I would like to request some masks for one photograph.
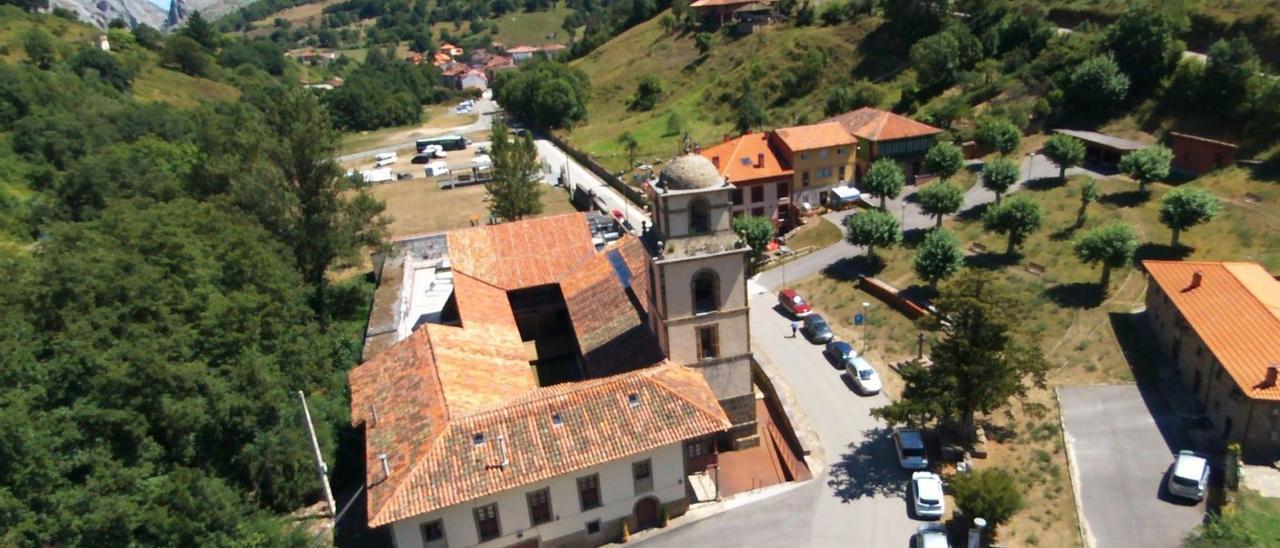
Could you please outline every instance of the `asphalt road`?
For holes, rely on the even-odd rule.
[[[561,171],[567,168],[569,184],[574,187],[584,187],[594,193],[600,209],[609,212],[616,210],[624,213],[623,223],[633,232],[639,233],[642,220],[649,220],[643,209],[626,200],[621,194],[615,191],[602,180],[570,157],[548,140],[538,139],[534,141],[540,157],[546,167],[547,177],[557,177]]]
[[[1088,532],[1098,548],[1161,547],[1180,546],[1182,538],[1204,519],[1204,505],[1181,501],[1168,495],[1164,483],[1175,452],[1192,447],[1179,419],[1157,388],[1141,388],[1135,385],[1064,387],[1058,390],[1067,437],[1080,488],[1080,499]]]

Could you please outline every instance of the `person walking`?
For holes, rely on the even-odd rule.
[[[800,324],[798,321],[792,321],[790,325],[791,329],[791,338],[796,338]]]

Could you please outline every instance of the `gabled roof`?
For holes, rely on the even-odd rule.
[[[767,133],[749,133],[711,147],[701,150],[699,154],[718,163],[718,172],[731,183],[737,185],[742,185],[761,180],[782,177],[790,177],[794,172],[773,149],[770,145]]]
[[[855,138],[840,125],[835,123],[820,123],[816,124],[778,129],[774,132],[787,148],[793,152],[845,145],[851,145],[857,142]]]
[[[1265,382],[1268,366],[1280,366],[1280,283],[1258,264],[1245,262],[1149,261],[1142,262],[1153,282],[1158,285],[1245,395],[1253,399],[1280,400],[1280,386],[1268,386]],[[1201,274],[1200,285],[1193,287],[1192,280],[1197,272]]]
[[[1074,137],[1088,143],[1105,147],[1124,152],[1140,150],[1148,147],[1149,145],[1136,141],[1102,133],[1091,131],[1063,129],[1054,129],[1054,132]]]
[[[693,8],[702,8],[722,6],[743,5],[752,3],[758,0],[698,0],[689,5]]]
[[[860,138],[872,141],[883,141],[932,135],[941,133],[941,129],[884,110],[865,107],[823,120],[824,123],[838,123],[848,132]]]
[[[580,214],[567,214],[457,230],[448,233],[449,256],[454,268],[504,290],[510,290],[557,283],[560,276],[596,252],[585,216]]]

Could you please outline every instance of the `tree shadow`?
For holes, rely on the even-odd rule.
[[[1141,267],[1142,261],[1147,260],[1181,260],[1188,256],[1192,252],[1191,248],[1180,246],[1175,247],[1167,244],[1161,244],[1150,242],[1139,245],[1134,254],[1134,262],[1135,266]]]
[[[1016,431],[1010,426],[998,424],[988,420],[982,420],[981,426],[988,440],[993,442],[1002,444],[1007,443],[1015,439],[1016,435]]]
[[[940,295],[940,293],[937,289],[925,284],[914,284],[903,289],[899,292],[900,296],[915,302],[927,304]]]
[[[866,254],[842,258],[823,267],[822,273],[829,278],[840,281],[854,281],[865,276],[875,276],[884,270],[886,265],[883,259],[878,256],[869,257]]]
[[[1088,309],[1100,306],[1105,299],[1105,295],[1098,283],[1090,282],[1077,282],[1066,284],[1058,284],[1045,290],[1045,295],[1053,302],[1061,307],[1068,308]]]
[[[695,72],[706,62],[710,55],[701,55],[680,69],[686,74]]]
[[[970,222],[980,220],[988,208],[994,204],[990,203],[982,203],[963,210],[958,213],[955,218],[958,220]]]
[[[1149,201],[1151,196],[1149,192],[1137,190],[1130,190],[1110,193],[1103,196],[1098,200],[1101,203],[1112,205],[1118,207],[1127,208],[1139,206]]]
[[[976,253],[965,257],[965,262],[967,266],[974,268],[979,268],[987,270],[999,270],[1018,263],[1023,255],[1017,252],[1009,254],[987,251],[989,252]]]
[[[892,439],[892,431],[885,426],[865,431],[863,441],[849,444],[849,450],[831,464],[827,486],[833,489],[833,494],[845,503],[863,498],[880,496],[887,497],[905,497],[909,477],[900,467],[896,459]]]
[[[1057,177],[1041,177],[1043,178],[1030,179],[1022,184],[1022,188],[1034,191],[1045,191],[1050,190],[1064,186],[1065,181]]]
[[[908,249],[914,249],[920,245],[929,231],[927,228],[913,228],[911,229],[904,230],[903,235],[902,246]]]
[[[1061,241],[1070,240],[1081,227],[1073,223],[1070,225],[1051,234],[1049,237],[1051,241]]]

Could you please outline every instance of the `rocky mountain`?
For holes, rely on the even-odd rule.
[[[237,9],[254,0],[171,0],[168,11],[146,0],[51,0],[51,6],[67,8],[76,13],[81,20],[103,28],[114,18],[121,18],[132,27],[143,23],[158,29],[166,29],[180,25],[193,11],[199,11],[208,19],[214,19]]]

